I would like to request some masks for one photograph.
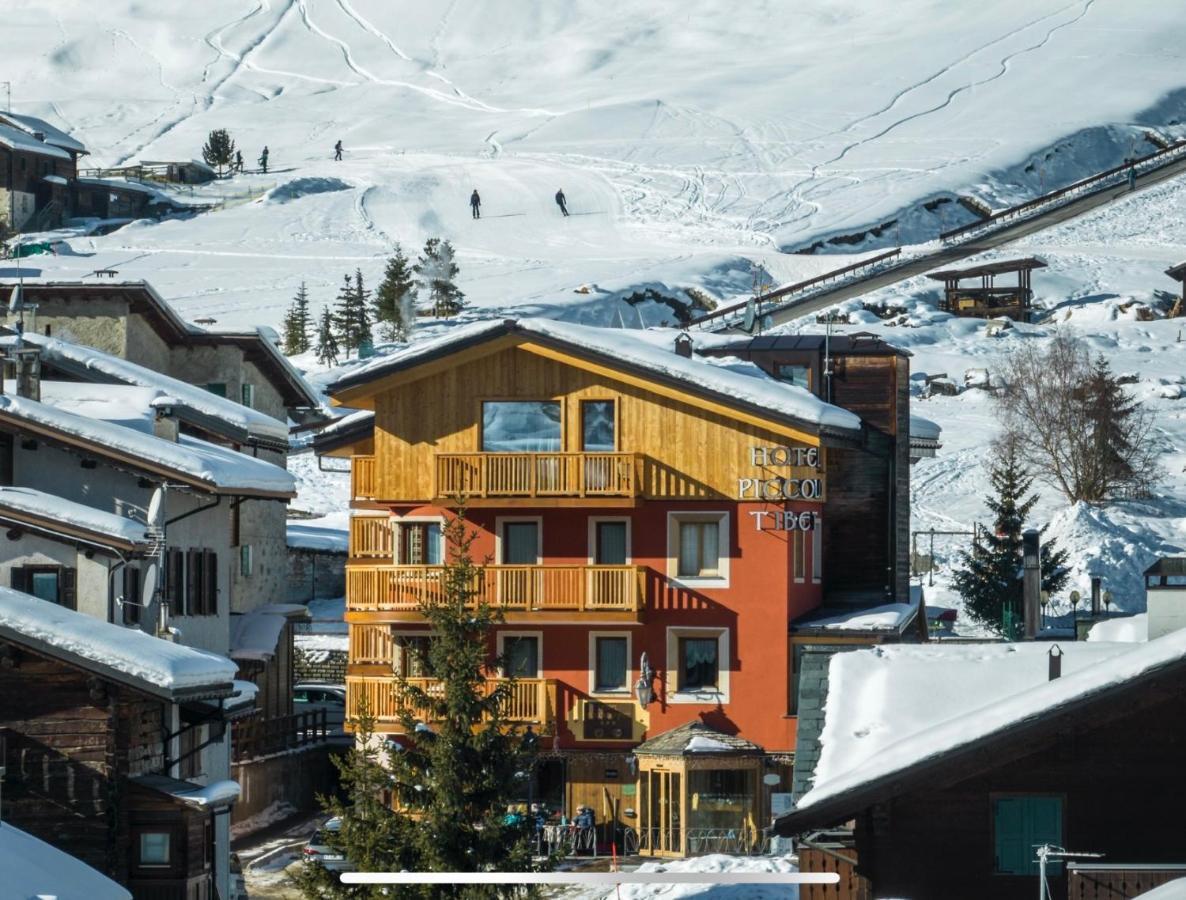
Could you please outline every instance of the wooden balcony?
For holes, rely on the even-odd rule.
[[[557,613],[598,613],[637,622],[645,601],[644,567],[634,566],[558,565],[536,566],[505,566],[491,565],[481,570],[473,587],[475,601],[482,599],[506,611],[537,619]],[[441,566],[352,565],[347,568],[347,612],[373,613],[394,612],[418,613],[422,605],[443,600],[445,569]]]
[[[355,499],[371,500],[376,499],[377,491],[377,475],[376,458],[372,455],[356,455],[351,458],[351,496]]]
[[[540,733],[548,733],[556,721],[557,687],[555,679],[515,679],[502,714],[508,722],[521,725],[530,724]],[[398,683],[394,677],[351,676],[347,675],[347,730],[350,730],[350,720],[358,715],[363,697],[382,730],[391,731],[393,724],[398,731],[402,706],[398,691]],[[441,689],[440,681],[426,678],[409,678],[408,683],[432,693]],[[491,678],[485,681],[484,685],[487,695],[506,681],[502,679]],[[413,710],[413,716],[422,720],[432,719],[425,710]]]
[[[369,558],[390,560],[394,558],[393,535],[390,518],[385,515],[357,515],[351,517],[349,533],[349,553],[352,558]]]
[[[631,453],[448,453],[435,455],[435,496],[442,499],[545,498],[634,499],[638,493],[638,455]]]

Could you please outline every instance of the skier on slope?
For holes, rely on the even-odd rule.
[[[570,216],[566,206],[566,198],[562,189],[559,188],[555,196],[555,201],[559,207],[564,217]]]
[[[244,163],[241,151],[237,150],[234,162],[234,170],[241,174],[243,171]]]
[[[480,212],[481,200],[476,187],[472,193],[470,199],[471,212],[474,219],[480,219]]]
[[[334,149],[335,153],[334,158],[335,161],[341,161],[343,157],[343,146],[340,139],[334,144]]]
[[[261,168],[262,174],[267,174],[268,170],[268,165],[269,151],[266,145],[261,152],[258,162]]]

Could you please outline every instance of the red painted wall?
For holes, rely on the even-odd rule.
[[[586,564],[589,560],[589,519],[594,516],[631,519],[630,563],[646,567],[646,604],[641,624],[595,621],[574,624],[577,614],[555,613],[557,622],[508,623],[501,631],[541,631],[543,677],[556,679],[561,687],[560,709],[570,709],[577,695],[589,696],[589,631],[629,631],[632,636],[630,681],[637,679],[639,655],[645,650],[656,673],[658,700],[650,705],[649,737],[697,718],[726,732],[737,733],[771,751],[794,750],[796,721],[788,715],[788,622],[821,604],[821,586],[813,581],[811,543],[821,532],[809,533],[804,549],[805,569],[803,582],[793,582],[792,536],[787,532],[757,529],[752,512],[777,510],[816,511],[812,505],[723,502],[672,503],[652,502],[628,509],[475,508],[468,511],[469,521],[478,534],[471,549],[475,559],[497,561],[494,536],[498,517],[541,517],[543,564]],[[729,586],[691,589],[672,583],[668,576],[668,512],[729,512]],[[729,629],[728,703],[671,703],[667,684],[674,686],[675,672],[668,673],[667,628],[720,627]],[[393,508],[395,516],[447,515],[446,511],[433,507]],[[597,749],[596,743],[574,743],[572,734],[561,729],[561,745]],[[772,518],[764,516],[765,529],[773,528]]]

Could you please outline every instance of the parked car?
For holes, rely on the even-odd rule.
[[[326,841],[326,833],[331,832],[337,833],[341,827],[341,820],[335,817],[330,819],[310,837],[302,852],[302,857],[305,862],[319,864],[330,871],[340,871],[348,868],[348,862],[343,854],[329,846]]]
[[[229,900],[249,900],[240,859],[237,853],[231,853],[229,858],[230,886]]]
[[[298,713],[319,710],[325,710],[327,727],[332,731],[342,731],[345,717],[346,693],[345,686],[325,683],[302,682],[295,685],[293,690],[294,712]]]

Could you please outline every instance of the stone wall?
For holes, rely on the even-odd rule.
[[[347,650],[303,649],[298,642],[295,651],[295,660],[294,664],[295,678],[296,682],[319,682],[333,684],[344,684],[347,665]]]
[[[306,603],[316,599],[341,597],[345,595],[345,554],[325,551],[315,551],[289,547],[287,553],[287,602]]]

